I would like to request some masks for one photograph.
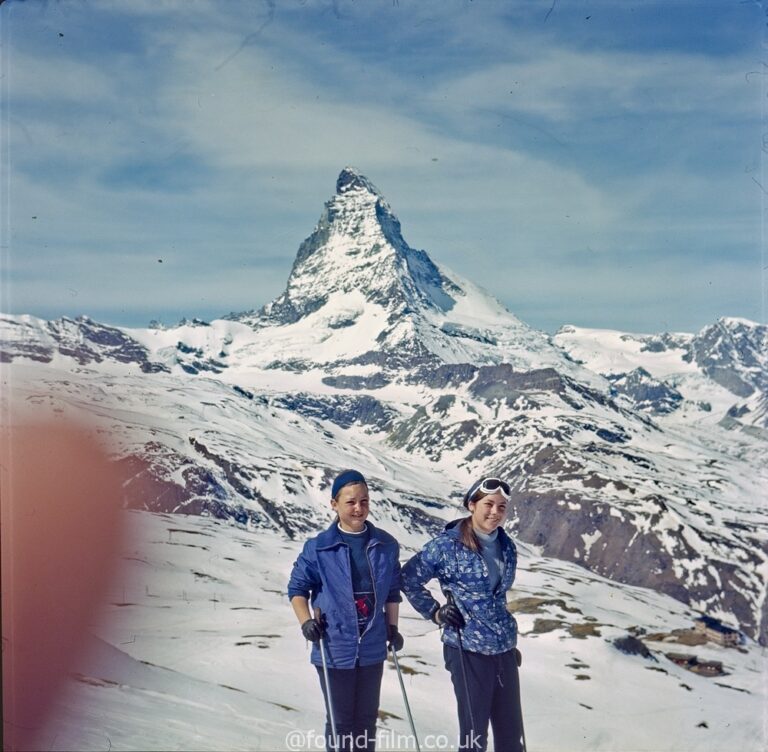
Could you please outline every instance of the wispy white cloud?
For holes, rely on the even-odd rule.
[[[757,85],[748,75],[749,63],[743,59],[710,59],[700,54],[675,54],[667,52],[640,54],[621,51],[579,50],[551,46],[521,60],[494,65],[448,81],[429,94],[429,103],[449,115],[456,111],[455,102],[463,102],[465,111],[484,110],[535,115],[557,124],[568,124],[626,115],[643,115],[648,116],[690,114],[707,115],[718,120],[732,120],[756,115]]]
[[[13,103],[19,101],[45,101],[52,107],[61,106],[65,104],[75,104],[91,109],[95,106],[114,105],[119,94],[114,80],[103,71],[90,64],[75,60],[62,51],[57,51],[44,58],[16,49],[8,58],[9,65],[3,74],[9,77],[8,87],[13,94]]]
[[[389,101],[341,101],[336,82],[311,81],[262,50],[249,50],[221,70],[211,71],[208,63],[236,40],[204,34],[187,37],[177,45],[176,73],[168,80],[173,89],[160,95],[169,126],[208,160],[226,170],[258,170],[263,176],[279,174],[282,180],[295,181],[298,190],[309,175],[323,175],[325,181],[348,162],[370,171],[379,184],[396,186],[402,198],[398,202],[425,212],[438,211],[455,216],[472,211],[503,211],[557,222],[552,209],[580,217],[583,224],[597,227],[616,218],[611,196],[585,181],[575,170],[513,148],[504,148],[441,131],[420,120],[406,106],[394,108]],[[337,52],[332,67],[344,70],[354,65],[354,60]]]

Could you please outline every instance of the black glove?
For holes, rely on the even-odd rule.
[[[306,640],[316,643],[322,638],[323,628],[319,621],[311,618],[302,623],[301,628],[302,633]]]
[[[404,637],[400,634],[396,625],[390,624],[387,627],[388,650],[394,649],[396,652],[401,650],[404,645]]]
[[[434,619],[438,625],[442,625],[453,627],[458,629],[465,627],[465,620],[458,607],[451,603],[448,603],[437,609],[434,615]]]
[[[519,649],[515,648],[515,654],[516,662],[518,667],[521,667],[522,663],[522,655]]]

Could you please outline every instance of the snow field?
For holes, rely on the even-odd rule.
[[[94,631],[98,635],[93,652],[46,732],[51,749],[106,749],[105,738],[113,750],[195,749],[282,750],[290,730],[321,733],[324,713],[317,677],[285,593],[289,571],[302,544],[206,518],[127,512],[133,541],[123,553],[124,566]],[[541,558],[530,547],[521,546],[518,579],[509,598],[539,598],[538,613],[519,613],[522,690],[528,745],[537,752],[604,750],[613,752],[763,749],[768,657],[751,642],[741,651],[709,645],[691,648],[673,643],[648,643],[659,662],[620,653],[609,643],[633,626],[654,632],[690,627],[694,615],[682,604],[644,589],[618,585],[570,564]],[[406,642],[399,659],[419,736],[456,734],[455,703],[436,628],[402,603],[401,626]],[[382,730],[405,737],[410,733],[395,672],[387,666],[382,687]],[[695,652],[701,660],[722,660],[728,676],[707,679],[682,669],[663,657],[662,651]],[[588,625],[599,633],[579,639],[569,632]],[[548,627],[537,619],[560,623]]]

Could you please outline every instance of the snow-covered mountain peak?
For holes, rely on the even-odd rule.
[[[363,190],[380,197],[381,193],[371,181],[355,168],[351,166],[347,166],[340,173],[336,183],[336,194],[342,194],[356,190]]]
[[[461,292],[437,267],[425,253],[411,248],[402,237],[400,223],[383,197],[369,179],[351,167],[345,167],[336,181],[336,193],[326,204],[314,231],[300,246],[284,293],[261,310],[257,317],[247,313],[240,319],[256,325],[294,323],[317,311],[339,294],[362,294],[367,301],[385,309],[388,314],[406,314],[412,311],[428,309],[448,311],[455,305],[455,296]]]
[[[757,391],[762,392],[768,391],[768,326],[744,319],[723,317],[713,324],[702,329],[692,341],[690,357],[712,379],[739,397],[749,397]]]
[[[684,399],[707,421],[720,421],[726,412],[725,426],[749,425],[768,428],[768,326],[743,318],[723,317],[696,333],[632,334],[618,331],[582,328],[569,325],[561,327],[553,338],[570,356],[590,369],[607,377],[617,390],[633,398],[637,408],[665,414],[684,405]]]
[[[261,309],[229,317],[265,334],[270,342],[281,341],[281,350],[269,359],[272,369],[301,362],[305,368],[311,363],[325,368],[346,365],[377,365],[386,370],[410,369],[448,364],[470,363],[482,366],[505,362],[521,369],[557,367],[569,372],[575,367],[545,336],[522,323],[490,294],[433,262],[427,252],[410,247],[403,237],[400,222],[379,190],[355,168],[345,167],[336,180],[336,192],[326,203],[314,231],[300,245],[284,292]],[[273,352],[267,346],[261,352]]]

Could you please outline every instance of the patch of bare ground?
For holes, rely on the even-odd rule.
[[[579,609],[575,607],[566,605],[565,601],[561,599],[545,598],[533,596],[529,596],[511,600],[507,602],[507,608],[512,613],[536,614],[543,613],[544,606],[554,606],[567,613],[582,613]]]
[[[542,634],[554,631],[560,629],[567,631],[571,637],[578,639],[585,639],[591,636],[600,637],[601,633],[599,629],[602,625],[598,623],[586,622],[570,624],[562,620],[556,619],[537,618],[534,622],[533,628],[525,634]]]
[[[578,623],[570,625],[568,629],[572,637],[579,639],[584,639],[591,636],[600,637],[601,633],[598,627],[602,625],[595,623],[587,622],[585,623]]]
[[[378,715],[378,719],[385,723],[390,719],[402,720],[401,717],[393,713],[380,709],[379,708]]]
[[[650,633],[643,636],[644,641],[650,641],[682,644],[688,646],[697,646],[706,644],[707,640],[705,635],[692,629],[677,629],[668,633],[662,632],[654,633]]]

